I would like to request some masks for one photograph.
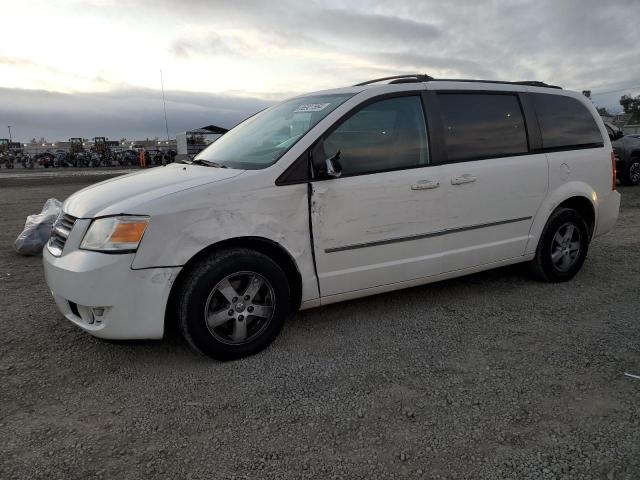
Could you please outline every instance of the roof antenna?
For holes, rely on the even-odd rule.
[[[167,142],[169,142],[170,141],[169,134],[167,117],[166,106],[165,96],[163,82],[163,76],[162,69],[160,69],[160,78],[162,93],[163,106],[164,112],[164,116],[166,132]]]

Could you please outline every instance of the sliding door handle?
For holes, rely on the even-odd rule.
[[[460,176],[452,178],[451,180],[451,184],[454,185],[458,185],[475,182],[477,179],[477,177],[473,175],[469,174],[465,174]]]
[[[432,179],[428,179],[426,180],[421,180],[411,186],[411,190],[424,190],[438,188],[440,184],[438,180]]]

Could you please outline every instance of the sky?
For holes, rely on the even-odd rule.
[[[8,136],[7,125],[11,125],[15,140],[28,141],[33,137],[59,141],[71,137],[148,138],[166,137],[160,77],[162,69],[170,137],[180,131],[211,124],[229,128],[272,102],[306,92],[349,85],[369,79],[402,73],[426,73],[434,77],[545,81],[572,90],[591,90],[594,103],[615,112],[622,110],[617,101],[623,93],[640,95],[639,0],[516,0],[506,1],[458,0],[322,0],[47,0],[0,0],[3,21],[0,28],[0,137]]]

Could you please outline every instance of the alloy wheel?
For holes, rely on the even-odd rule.
[[[233,345],[237,345],[249,342],[261,335],[272,320],[275,308],[275,296],[273,288],[267,279],[258,273],[247,271],[242,271],[227,276],[217,283],[210,293],[205,306],[204,314],[207,327],[212,336],[222,343]]]
[[[636,184],[640,183],[640,162],[636,161],[635,161],[630,165],[629,170],[629,179],[632,184]]]
[[[581,246],[580,229],[572,222],[567,222],[558,229],[553,238],[551,245],[551,259],[552,263],[557,270],[561,272],[566,272],[574,265],[580,256]]]

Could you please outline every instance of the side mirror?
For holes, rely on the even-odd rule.
[[[326,176],[334,178],[339,178],[342,173],[342,167],[339,161],[340,155],[340,150],[335,155],[325,160]]]

